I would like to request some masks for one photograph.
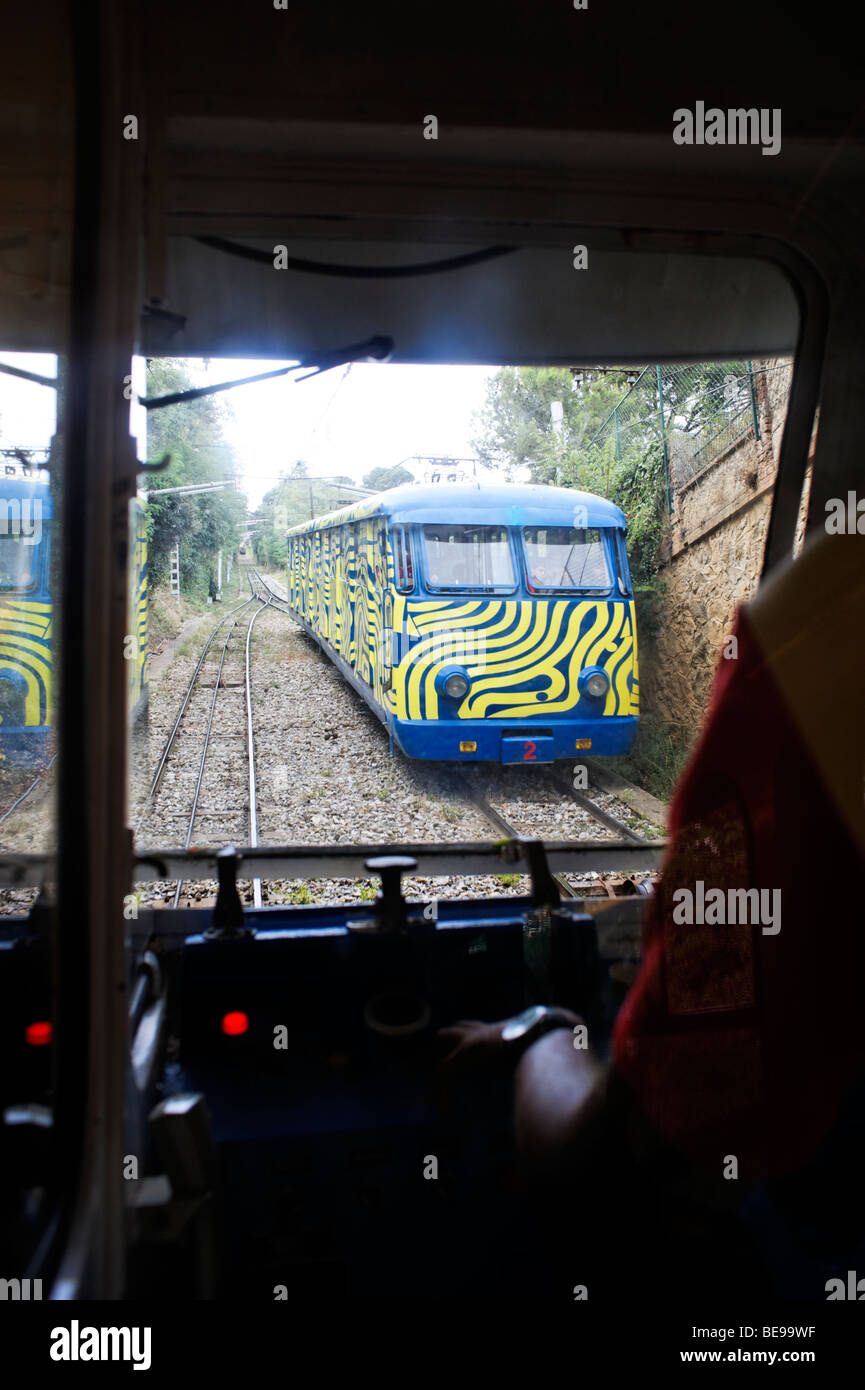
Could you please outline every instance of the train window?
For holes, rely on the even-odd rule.
[[[534,592],[553,590],[575,590],[606,593],[613,585],[601,530],[596,528],[580,529],[564,526],[553,527],[526,527],[523,531],[529,588]]]
[[[401,593],[410,593],[414,588],[414,576],[409,535],[404,527],[396,527],[393,532],[393,547],[395,571],[395,589]]]
[[[631,594],[629,569],[627,559],[624,531],[618,529],[615,533],[615,542],[618,576],[618,587],[621,595],[627,597]]]
[[[517,587],[507,529],[502,527],[438,524],[423,526],[425,562],[428,587],[438,590],[463,589],[481,590],[512,589]]]

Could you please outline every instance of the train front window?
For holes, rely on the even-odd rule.
[[[504,527],[438,524],[423,526],[424,550],[428,587],[437,590],[508,590],[517,587],[507,531]]]
[[[35,531],[28,530],[23,515],[20,523],[22,531],[13,530],[15,523],[0,515],[0,528],[6,523],[7,534],[0,533],[0,592],[28,592],[35,585],[39,550],[39,522]]]
[[[529,588],[533,592],[555,591],[607,592],[612,584],[602,533],[598,528],[578,529],[565,526],[553,527],[527,527],[523,530]]]

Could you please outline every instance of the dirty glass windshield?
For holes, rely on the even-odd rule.
[[[34,543],[35,536],[24,534],[3,534],[0,529],[0,592],[19,592],[31,589],[35,581],[37,560],[39,552],[38,545]],[[0,514],[0,528],[2,528],[3,518]]]

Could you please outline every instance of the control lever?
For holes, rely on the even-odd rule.
[[[242,856],[234,846],[227,846],[217,851],[218,895],[213,911],[212,926],[204,931],[203,935],[208,939],[248,939],[254,934],[251,928],[244,927],[244,911],[236,884]]]
[[[401,889],[402,875],[417,869],[417,860],[410,856],[393,855],[371,858],[364,863],[369,873],[377,873],[381,880],[381,891],[376,898],[375,909],[374,930],[387,933],[404,933],[407,929],[407,905]]]
[[[376,900],[374,918],[351,926],[369,936],[369,949],[379,963],[370,980],[372,992],[365,1002],[363,1017],[368,1028],[393,1043],[424,1032],[430,1023],[432,1012],[426,994],[422,956],[418,955],[419,942],[409,935],[407,904],[402,892],[402,875],[417,869],[417,860],[410,856],[392,855],[372,858],[365,863],[366,870],[381,877],[381,891]]]

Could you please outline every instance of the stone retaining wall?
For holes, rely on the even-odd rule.
[[[759,582],[793,362],[754,362],[759,440],[752,425],[720,455],[674,491],[670,531],[666,546],[666,561],[659,576],[659,626],[641,661],[641,705],[660,719],[694,734],[700,728],[715,669],[738,605],[753,594]]]

